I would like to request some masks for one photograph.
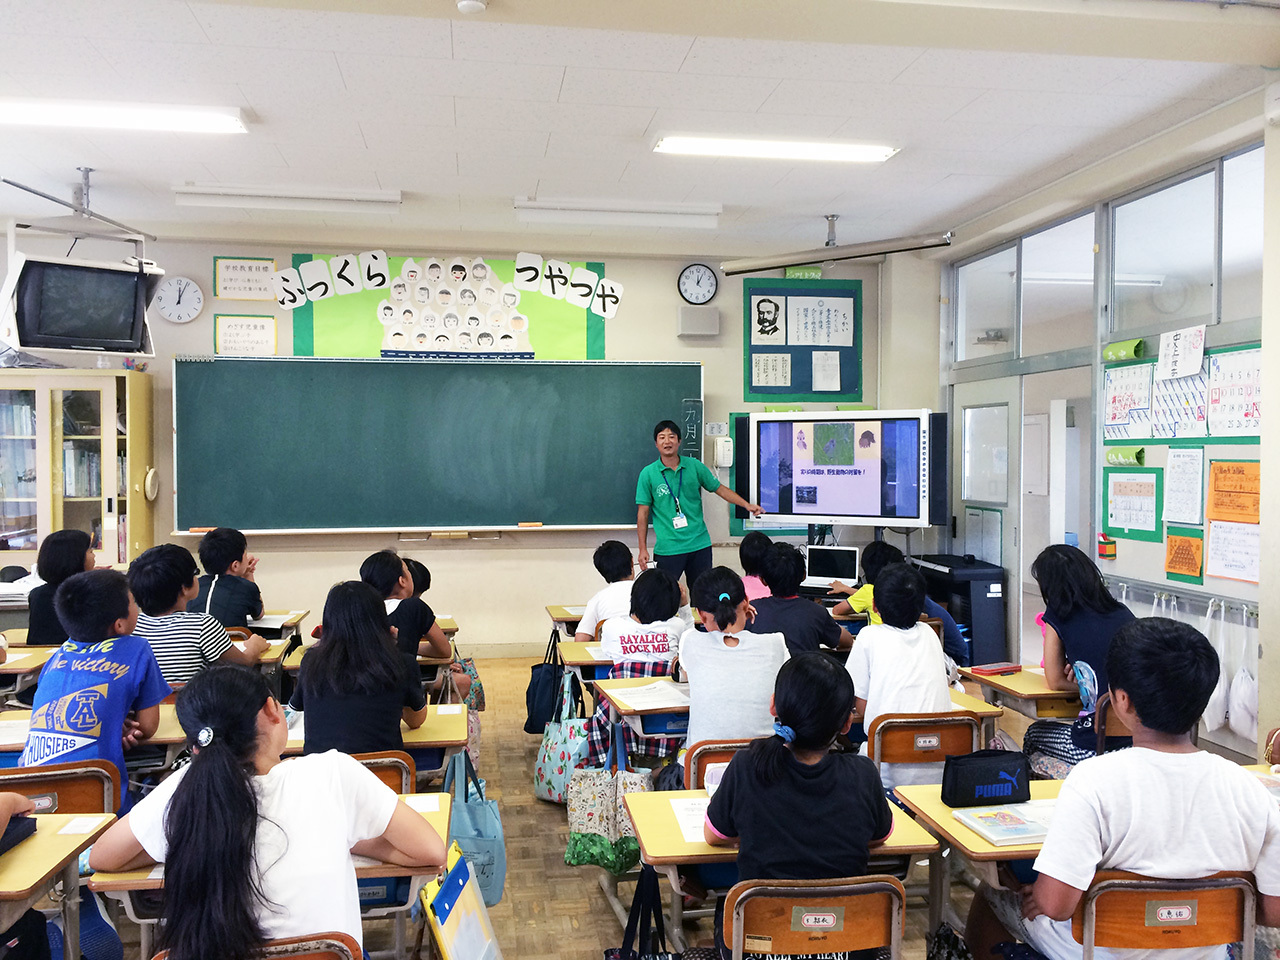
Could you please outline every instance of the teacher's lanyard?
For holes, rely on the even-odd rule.
[[[682,516],[683,514],[678,493],[673,491],[667,479],[668,468],[664,467],[661,472],[664,483],[673,499],[675,508],[675,512],[677,516]],[[682,491],[682,481],[683,465],[676,472],[676,485],[677,489]]]

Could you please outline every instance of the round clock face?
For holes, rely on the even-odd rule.
[[[179,276],[165,278],[158,289],[153,302],[160,316],[173,323],[186,323],[196,318],[202,311],[204,304],[204,295],[198,285],[191,279]]]
[[[679,275],[678,284],[679,293],[688,303],[698,305],[705,304],[711,300],[717,292],[718,279],[714,270],[704,264],[694,263],[684,268]]]

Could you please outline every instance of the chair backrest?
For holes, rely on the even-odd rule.
[[[26,568],[19,565],[6,565],[0,568],[0,583],[11,583],[28,576],[29,572]]]
[[[600,641],[602,628],[605,621],[602,619],[597,621],[594,632],[594,642],[599,643]]]
[[[932,617],[927,617],[922,614],[920,620],[935,631],[940,641],[943,637],[943,623],[940,618]]]
[[[1243,960],[1253,960],[1256,890],[1251,874],[1244,873],[1219,873],[1196,880],[1170,880],[1151,878],[1119,871],[1099,871],[1072,916],[1072,936],[1083,945],[1083,960],[1092,960],[1095,947],[1147,949],[1205,947],[1241,941]]]
[[[114,763],[106,760],[96,759],[82,761],[0,770],[0,792],[11,792],[37,799],[37,813],[54,812],[54,803],[44,808],[38,798],[52,797],[56,805],[56,812],[78,814],[113,813],[119,808],[121,800],[121,786],[119,772]]]
[[[363,953],[361,948],[349,934],[336,932],[328,932],[268,941],[261,956],[266,960],[282,960],[287,957],[296,960],[361,960]],[[161,951],[153,960],[168,960],[168,951]]]
[[[740,960],[745,953],[807,955],[889,947],[892,960],[900,958],[903,932],[905,891],[898,879],[880,874],[859,877],[824,880],[751,880],[738,883],[728,892],[724,910],[724,936],[735,960]]]
[[[234,626],[225,628],[233,642],[244,642],[248,640],[252,634],[252,630],[246,627]]]
[[[383,782],[400,794],[408,794],[416,791],[416,767],[414,759],[405,751],[383,751],[370,753],[354,754],[354,758],[369,769]]]
[[[178,693],[186,684],[183,682],[178,682],[176,683],[170,683],[171,693],[160,702],[166,704],[174,704]]]
[[[885,714],[877,717],[868,732],[868,755],[875,763],[927,763],[944,761],[947,756],[967,754],[979,750],[981,721],[973,711],[950,711],[941,713]]]
[[[1096,753],[1100,755],[1105,752],[1107,737],[1129,737],[1133,734],[1119,718],[1112,706],[1111,695],[1109,691],[1102,694],[1098,699],[1096,705],[1095,725],[1096,739]]]
[[[3,636],[8,645],[25,645],[29,632],[28,628],[9,628],[3,631]]]
[[[686,789],[698,789],[703,786],[706,770],[709,764],[729,762],[737,751],[744,749],[752,742],[749,738],[730,740],[700,741],[688,747],[684,759],[684,783]]]

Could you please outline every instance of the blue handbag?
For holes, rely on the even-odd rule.
[[[496,905],[502,899],[506,870],[506,855],[503,829],[496,800],[487,800],[470,758],[464,750],[450,758],[442,783],[442,793],[454,788],[449,829],[450,837],[462,850],[479,884],[486,906]]]

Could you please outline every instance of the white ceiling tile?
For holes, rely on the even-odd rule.
[[[1250,68],[1208,63],[1135,61],[1124,73],[1098,88],[1097,93],[1108,95],[1148,97],[1154,99],[1185,97],[1224,99],[1266,82],[1263,68]]]
[[[348,89],[368,91],[401,91],[403,95],[422,98],[449,96],[467,96],[554,101],[559,93],[563,72],[561,67],[454,60],[431,60],[397,56],[360,56],[343,53],[337,56]]]
[[[27,80],[35,95],[43,95],[44,81],[74,81],[81,84],[81,97],[92,96],[92,84],[99,78],[113,78],[114,72],[109,60],[101,55],[89,39],[73,36],[61,38],[57,43],[41,42],[23,34],[0,32],[0,61],[7,72],[18,78]]]
[[[565,68],[564,81],[558,100],[565,103],[610,104],[675,108],[685,108],[710,104],[729,111],[756,111],[779,84],[770,78],[722,77],[571,67]]]
[[[559,28],[476,20],[453,20],[453,57],[473,61],[643,70],[675,72],[679,69],[693,43],[691,37],[657,33],[640,33],[608,30]]]
[[[266,140],[245,135],[229,136],[186,136],[178,134],[125,131],[93,130],[85,132],[85,139],[100,149],[118,165],[126,169],[139,170],[165,163],[199,161],[231,162],[264,167],[283,167],[285,162],[276,144]]]
[[[626,161],[621,159],[558,157],[522,159],[518,164],[522,174],[539,178],[555,175],[571,180],[577,179],[595,181],[614,182],[620,178],[626,166]],[[502,157],[490,153],[461,150],[458,155],[458,170],[462,176],[479,177],[497,176],[509,169],[512,165]]]
[[[919,123],[946,121],[982,95],[982,89],[960,85],[939,87],[899,84],[854,84],[813,81],[784,80],[761,108],[763,112],[803,112],[848,118],[863,122],[881,119],[897,122],[908,121]]]
[[[390,129],[378,124],[363,124],[364,140],[369,149],[377,151],[393,150],[402,148],[435,153],[455,153],[460,150],[490,152],[506,158],[540,158],[548,155],[549,133],[533,131],[514,131],[497,128],[462,128],[440,125],[424,125],[420,127],[402,127]]]
[[[1044,92],[1092,91],[1120,76],[1131,67],[1135,61],[1113,58],[1037,54],[1003,51],[932,49],[925,52],[898,76],[898,83],[942,87],[953,85],[991,89],[1015,89]]]
[[[650,138],[654,140],[663,135],[713,135],[770,138],[823,138],[833,135],[842,120],[828,115],[813,115],[804,112],[804,105],[796,105],[792,112],[769,113],[673,108],[656,110],[647,132]]]
[[[655,112],[652,108],[542,102],[524,99],[479,98],[459,96],[455,98],[456,123],[459,127],[490,126],[501,129],[535,130],[570,134],[588,132],[595,135],[624,137],[644,135]]]
[[[1041,123],[1047,121],[1064,126],[1123,126],[1132,122],[1151,109],[1152,104],[1140,98],[1104,96],[1090,93],[1039,92],[1026,90],[988,91],[960,110],[951,118],[957,122],[996,122]]]
[[[551,157],[607,158],[618,157],[628,160],[632,160],[651,153],[648,138],[634,137],[619,137],[595,134],[588,132],[583,134],[552,133],[547,143],[546,156]]]
[[[234,81],[251,96],[254,89],[268,86],[301,97],[324,98],[344,90],[342,77],[333,54],[213,44],[187,44],[150,40],[108,42],[98,45],[103,57],[120,76],[142,87],[166,87],[177,78],[194,83],[223,83]]]
[[[924,52],[924,48],[789,42],[699,36],[681,67],[681,72],[689,73],[831,81],[884,83],[893,80]]]
[[[614,202],[641,202],[672,203],[685,200],[685,192],[682,188],[647,180],[632,182],[625,179],[618,182],[587,181],[552,175],[538,180],[534,196],[542,197],[586,199],[603,203]]]
[[[102,0],[57,0],[56,5],[42,5],[32,0],[0,0],[0,24],[4,24],[5,33],[45,37],[63,43],[70,37],[87,37],[102,41],[135,39],[140,32],[152,33],[178,43],[201,43],[206,39],[186,3],[169,0],[130,0],[127,6]]]
[[[191,3],[192,13],[211,42],[219,44],[245,43],[254,46],[282,49],[321,50],[378,54],[393,53],[443,59],[451,57],[450,21],[412,16],[397,16],[295,8],[283,9],[237,5]]]

